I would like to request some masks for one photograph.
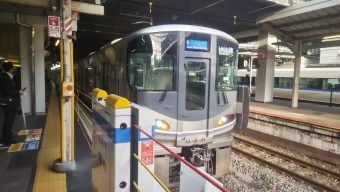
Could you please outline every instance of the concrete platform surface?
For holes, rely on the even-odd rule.
[[[274,101],[269,103],[264,103],[255,101],[254,97],[251,97],[250,108],[250,112],[260,112],[267,113],[278,116],[286,117],[292,120],[295,120],[313,124],[325,125],[340,130],[340,107],[334,107],[336,106],[331,107],[327,105],[299,102],[298,108],[291,108],[291,101],[285,100],[274,99]]]

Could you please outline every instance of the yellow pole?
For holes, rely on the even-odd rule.
[[[62,143],[61,150],[61,162],[65,162],[64,149],[65,151],[64,140],[64,136],[65,129],[63,119],[64,121],[64,99],[62,95],[63,93],[63,85],[64,67],[64,51],[63,47],[64,41],[61,40],[59,45],[60,49],[60,93],[61,99],[60,97],[60,102],[61,110],[60,108],[61,118],[61,145]]]
[[[74,161],[74,85],[75,87],[74,81],[74,77],[73,60],[73,42],[71,42],[70,45],[70,61],[71,77],[71,81],[73,84],[72,94],[71,101],[71,160]]]
[[[134,180],[133,183],[133,184],[137,191],[140,192],[141,192],[140,188],[138,186],[135,182]]]

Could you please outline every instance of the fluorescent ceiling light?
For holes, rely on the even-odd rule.
[[[253,52],[248,51],[246,52],[241,52],[237,53],[240,55],[241,53],[243,55],[244,54],[248,55],[246,54],[251,54]]]
[[[55,44],[55,46],[59,46],[58,45],[60,41],[59,39],[58,39]]]
[[[339,35],[329,36],[324,37],[323,39],[327,39],[340,38],[340,33]]]

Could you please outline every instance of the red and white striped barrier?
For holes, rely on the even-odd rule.
[[[72,21],[71,17],[65,17],[65,28],[66,36],[70,35],[71,37],[72,35]],[[66,38],[66,42],[72,42],[72,38]]]

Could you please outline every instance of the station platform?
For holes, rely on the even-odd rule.
[[[257,102],[254,97],[251,97],[250,108],[250,112],[257,113],[265,115],[278,117],[289,120],[311,124],[322,126],[334,129],[340,130],[340,120],[339,116],[340,112],[340,107],[333,106],[331,107],[327,105],[318,104],[306,102],[299,102],[298,108],[291,108],[291,100],[274,99],[273,102],[267,103]]]
[[[57,173],[53,171],[53,161],[61,157],[61,144],[60,111],[59,113],[60,106],[58,97],[55,87],[51,87],[46,93],[46,107],[47,114],[39,116],[26,116],[26,130],[37,130],[41,129],[41,135],[37,147],[30,147],[22,148],[17,151],[13,148],[10,149],[10,145],[1,144],[0,149],[0,191],[3,192],[52,192],[56,191],[61,192],[88,192],[92,191],[91,172],[92,163],[91,156],[91,145],[88,140],[87,136],[76,121],[74,128],[75,136],[74,141],[76,165],[76,171],[67,173]],[[21,114],[19,110],[13,127],[14,137],[20,140],[18,143],[26,143],[27,135],[17,135],[25,129]],[[0,109],[0,125],[2,125],[3,119],[3,111]],[[12,149],[15,151],[8,152]]]
[[[273,145],[278,146],[295,151],[308,156],[334,164],[339,166],[340,150],[339,146],[340,120],[339,116],[340,112],[340,108],[337,107],[312,103],[300,102],[299,101],[298,108],[291,108],[291,101],[287,100],[274,99],[273,102],[268,103],[256,102],[254,100],[252,96],[250,104],[250,112],[248,122],[248,127],[244,134],[261,140],[268,141]]]
[[[75,136],[75,147],[76,171],[68,173],[55,173],[53,170],[53,161],[60,157],[61,136],[60,129],[60,106],[58,96],[55,87],[51,87],[50,91],[46,92],[46,107],[47,114],[39,116],[26,116],[26,125],[28,130],[35,129],[41,129],[42,131],[37,150],[36,149],[8,152],[10,145],[4,145],[0,146],[0,186],[1,192],[42,192],[46,191],[50,192],[57,191],[82,192],[93,191],[91,176],[92,159],[91,156],[91,139],[87,129],[82,126],[76,121],[74,126]],[[250,112],[274,116],[291,120],[319,125],[340,130],[339,107],[330,107],[326,105],[299,102],[299,107],[295,109],[290,107],[292,101],[275,99],[270,103],[263,103],[254,101],[254,97],[251,97],[250,108]],[[17,135],[21,130],[25,130],[22,119],[21,112],[18,111],[13,129],[14,134],[21,142],[25,142],[26,135]],[[0,125],[2,125],[3,119],[3,111],[0,109]],[[85,113],[79,113],[85,116]]]

